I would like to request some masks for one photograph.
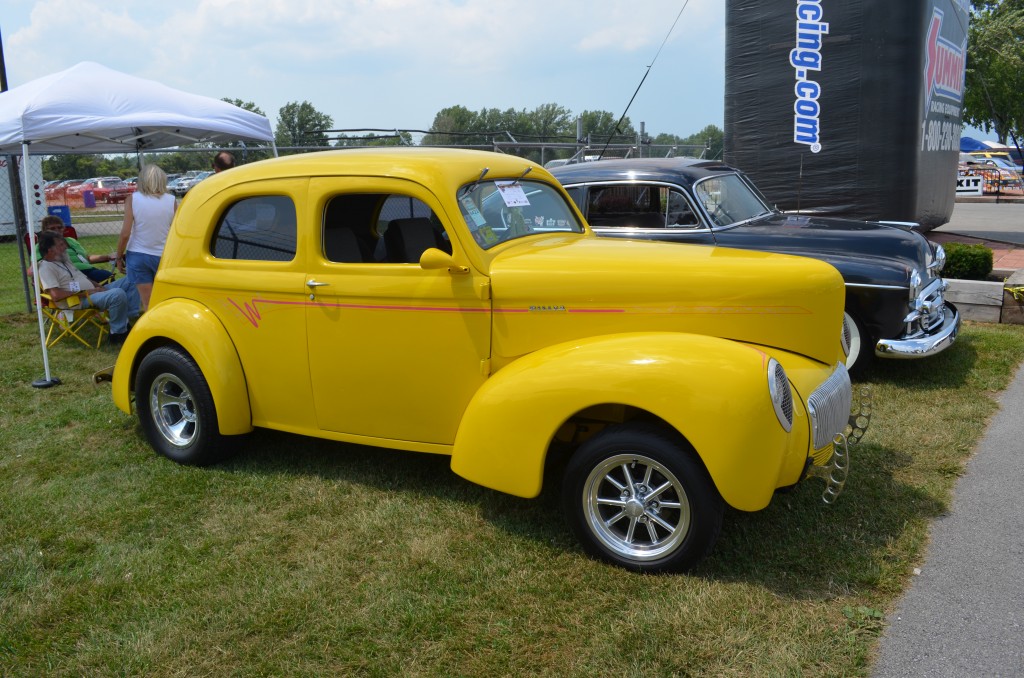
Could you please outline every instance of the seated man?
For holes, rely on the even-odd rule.
[[[38,247],[43,256],[38,265],[41,288],[62,308],[69,308],[68,297],[77,295],[81,300],[81,308],[96,307],[107,311],[110,325],[110,342],[115,345],[123,343],[128,331],[127,321],[131,315],[139,315],[140,301],[138,291],[125,277],[103,286],[97,286],[80,271],[70,264],[66,256],[67,244],[62,234],[44,230],[39,236]]]
[[[95,263],[105,263],[113,261],[113,257],[109,255],[89,255],[79,242],[73,238],[66,238],[68,250],[68,257],[75,268],[81,271],[94,283],[103,283],[114,275],[113,271],[96,267]],[[64,224],[60,217],[53,215],[49,215],[41,220],[41,231],[52,231],[58,234],[64,234]],[[41,259],[40,251],[37,245],[37,259]]]

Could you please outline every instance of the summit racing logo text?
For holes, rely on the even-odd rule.
[[[926,89],[925,110],[926,116],[931,106],[933,98],[940,97],[954,101],[958,104],[962,102],[964,88],[966,57],[966,37],[962,45],[957,45],[940,36],[944,14],[939,8],[934,9],[928,32],[926,47],[924,76]]]
[[[789,63],[795,70],[794,135],[793,140],[797,143],[807,145],[812,153],[817,153],[821,150],[820,135],[820,109],[819,98],[821,94],[821,85],[810,77],[813,71],[821,72],[822,56],[821,52],[823,36],[829,33],[829,25],[821,21],[823,14],[820,0],[805,0],[798,3],[796,7],[796,48],[790,51]]]

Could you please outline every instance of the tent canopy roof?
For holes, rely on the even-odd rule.
[[[201,142],[251,141],[273,143],[270,121],[266,117],[222,101],[177,90],[156,82],[121,73],[92,62],[82,62],[68,69],[33,81],[0,94],[0,154],[21,153],[22,143],[28,143],[30,154],[95,153],[128,153]]]

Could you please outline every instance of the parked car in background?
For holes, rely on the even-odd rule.
[[[210,171],[190,170],[176,179],[172,185],[169,181],[168,187],[170,191],[178,197],[183,197],[189,190],[193,186],[214,173]]]
[[[124,202],[127,196],[133,192],[135,188],[129,187],[120,177],[101,177],[99,178],[92,178],[71,187],[67,191],[67,200],[82,200],[86,191],[91,191],[96,203],[106,203],[111,204]]]
[[[67,190],[71,187],[81,183],[85,180],[83,179],[69,179],[60,181],[46,188],[44,192],[48,203],[57,204],[62,204],[66,202],[67,198]]]
[[[173,195],[177,195],[176,190],[178,182],[179,182],[186,178],[185,175],[179,174],[174,175],[168,175],[167,187],[167,191]]]
[[[1008,192],[1014,193],[1024,191],[1024,182],[1021,174],[1010,161],[1002,157],[988,157],[960,152],[960,159],[958,165],[958,172],[963,176],[980,176],[983,180],[983,193],[990,194]]]
[[[1008,147],[1003,149],[988,149],[968,152],[967,154],[974,158],[983,159],[996,159],[1004,161],[1008,168],[1020,172],[1024,172],[1024,161],[1022,161],[1021,152],[1014,148]]]
[[[177,183],[175,190],[175,194],[179,197],[182,197],[197,184],[213,174],[213,171],[203,171],[191,177],[186,181]]]
[[[561,509],[588,553],[640,572],[685,569],[702,560],[717,539],[726,504],[748,512],[766,507],[776,491],[810,476],[826,478],[826,501],[836,497],[845,480],[851,385],[844,363],[843,280],[833,267],[812,259],[728,249],[594,238],[556,179],[537,164],[510,155],[453,149],[396,148],[335,151],[288,156],[238,167],[195,184],[173,220],[149,305],[126,339],[110,376],[115,405],[129,414],[134,410],[153,449],[182,464],[206,464],[219,460],[237,436],[264,427],[335,440],[450,456],[453,472],[484,486],[526,498],[540,494],[547,470],[564,466]]]
[[[955,306],[943,299],[947,284],[939,275],[946,258],[943,250],[907,225],[860,221],[783,213],[773,208],[744,173],[718,162],[683,158],[606,160],[562,166],[550,170],[569,192],[595,232],[606,237],[657,240],[786,253],[817,258],[835,266],[845,279],[845,311],[852,334],[848,369],[864,370],[873,358],[919,358],[934,355],[954,343],[961,321]]]

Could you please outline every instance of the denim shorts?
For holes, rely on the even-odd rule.
[[[152,284],[154,280],[160,260],[159,256],[130,251],[126,252],[126,277],[134,284]]]

